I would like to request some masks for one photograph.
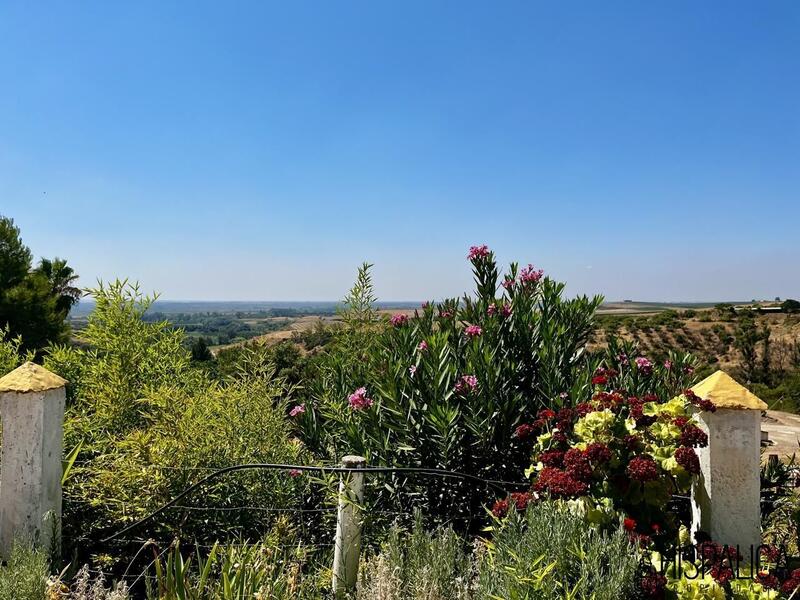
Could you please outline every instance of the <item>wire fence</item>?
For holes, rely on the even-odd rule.
[[[110,570],[112,579],[126,582],[129,587],[142,586],[154,577],[154,567],[181,539],[182,548],[189,552],[210,552],[218,542],[226,548],[243,548],[259,543],[259,536],[267,536],[276,520],[282,518],[290,520],[294,534],[286,543],[272,541],[269,547],[290,550],[301,546],[332,563],[337,549],[336,535],[342,519],[342,487],[356,475],[364,480],[363,501],[358,502],[359,520],[359,541],[368,548],[381,541],[392,524],[411,524],[416,508],[430,501],[429,486],[413,484],[413,480],[434,479],[441,505],[459,505],[457,495],[446,496],[447,492],[484,490],[487,500],[502,496],[509,492],[529,488],[529,481],[508,481],[441,469],[414,467],[347,467],[340,464],[303,465],[263,463],[243,463],[220,468],[199,466],[148,465],[147,469],[186,472],[187,480],[193,482],[166,502],[125,526],[107,530],[102,535],[74,536],[64,541],[84,554],[131,557]],[[292,505],[270,506],[251,502],[228,506],[226,498],[209,498],[208,491],[223,482],[229,486],[237,475],[253,472],[269,472],[297,477],[301,474],[309,476],[313,494]],[[486,509],[477,505],[445,514],[440,522],[462,530],[474,530],[485,525],[488,519]],[[65,506],[74,510],[102,510],[101,502],[65,496]],[[188,523],[199,524],[205,535],[186,535]],[[76,462],[77,468],[90,465],[91,461]],[[238,528],[230,524],[238,522],[247,523],[246,527]],[[102,570],[95,568],[89,572],[99,576]],[[121,510],[126,507],[122,501],[114,504]]]

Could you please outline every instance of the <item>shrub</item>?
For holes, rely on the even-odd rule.
[[[625,529],[634,541],[663,548],[675,541],[680,523],[668,504],[673,493],[689,493],[693,475],[699,473],[699,461],[694,448],[708,445],[707,435],[691,421],[692,405],[704,410],[714,410],[713,404],[696,396],[687,390],[685,394],[667,401],[652,395],[637,397],[624,392],[616,380],[619,374],[606,369],[596,375],[597,392],[590,402],[559,411],[542,411],[531,426],[529,436],[534,437],[534,465],[527,471],[534,479],[533,490],[538,496],[569,500],[592,523],[603,526],[615,526],[623,518]],[[652,376],[654,366],[645,358],[637,357],[635,369],[644,377]],[[495,514],[504,512],[501,500],[495,507]]]
[[[33,360],[35,354],[31,351],[23,353],[21,349],[22,341],[21,336],[11,337],[8,327],[0,328],[0,377],[8,373],[13,370],[26,360]]]
[[[202,369],[191,366],[181,330],[172,330],[166,322],[145,322],[142,318],[154,299],[142,296],[137,287],[119,281],[92,291],[97,305],[84,332],[86,348],[59,347],[48,355],[47,366],[71,381],[71,397],[65,423],[65,446],[70,449],[80,444],[81,450],[65,486],[64,528],[66,541],[71,541],[79,551],[108,551],[121,563],[130,547],[97,547],[96,540],[148,514],[213,470],[246,462],[295,463],[309,460],[301,444],[290,437],[284,414],[292,389],[263,357],[248,353],[242,358],[239,371],[223,382],[212,381]],[[286,473],[246,471],[215,480],[181,503],[192,506],[201,499],[206,506],[228,509],[212,512],[171,510],[147,525],[161,535],[178,532],[191,540],[224,535],[236,529],[240,535],[258,535],[271,520],[269,513],[234,509],[240,506],[264,505],[279,508],[298,504],[308,485],[305,478],[290,478]]]
[[[472,597],[470,590],[474,573],[474,560],[465,541],[450,528],[441,528],[433,532],[426,531],[422,523],[422,517],[418,512],[411,532],[405,532],[396,527],[392,529],[380,552],[363,560],[356,600],[372,600],[378,598],[385,600],[424,600],[432,598],[444,600],[466,600]]]
[[[501,598],[534,598],[543,600],[567,598],[605,600],[632,598],[635,593],[639,560],[636,550],[621,531],[609,535],[589,526],[582,518],[570,512],[565,505],[543,503],[496,524],[491,539],[479,541],[471,548],[449,528],[441,528],[432,533],[426,532],[418,519],[410,533],[405,534],[395,528],[380,553],[363,560],[357,598],[363,600],[378,598],[385,600],[491,600]]]
[[[307,445],[323,455],[362,454],[373,464],[449,469],[497,479],[518,478],[528,457],[513,435],[517,425],[534,415],[538,407],[563,404],[562,393],[588,391],[588,379],[577,376],[585,364],[585,347],[601,297],[563,300],[564,285],[553,281],[529,265],[521,270],[515,263],[501,281],[492,253],[482,246],[470,252],[476,286],[475,295],[426,304],[410,318],[398,314],[387,324],[375,311],[368,264],[361,268],[356,286],[346,300],[345,324],[324,355],[319,375],[308,391],[309,401],[295,422]],[[436,515],[470,514],[479,511],[486,491],[459,480],[430,480],[417,489],[401,478],[389,482],[390,487],[419,491],[412,501]],[[383,495],[391,493],[384,487],[376,492]]]
[[[621,529],[609,534],[587,525],[586,521],[563,504],[554,503],[529,506],[523,514],[513,514],[496,527],[486,554],[478,567],[478,598],[539,598],[543,599],[580,598],[599,600],[613,600],[632,597],[635,592],[639,565],[639,556]]]
[[[17,540],[14,544],[5,566],[0,567],[0,600],[44,600],[45,588],[49,570],[47,554],[44,550],[34,548],[31,544]]]
[[[198,548],[187,556],[182,553],[179,543],[170,549],[164,559],[155,560],[155,585],[150,585],[147,594],[148,599],[157,600],[167,599],[196,600],[211,598],[218,600],[238,600],[246,598],[268,598],[272,600],[302,600],[322,597],[318,590],[324,583],[319,579],[323,573],[317,565],[311,565],[309,576],[304,576],[303,569],[311,562],[308,549],[301,544],[294,531],[286,522],[282,522],[268,535],[259,542],[227,545],[214,544],[208,553],[204,553]]]

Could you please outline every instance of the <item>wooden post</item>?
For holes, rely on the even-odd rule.
[[[342,474],[340,481],[333,570],[333,589],[336,596],[341,598],[347,592],[355,589],[357,580],[360,552],[362,522],[361,517],[361,504],[363,500],[363,474],[354,472]],[[359,469],[366,467],[366,459],[359,456],[345,456],[342,460],[342,467]]]
[[[733,548],[737,547],[747,562],[757,554],[761,540],[760,517],[760,433],[761,411],[767,408],[765,404],[724,372],[718,371],[691,389],[700,397],[710,399],[717,407],[715,412],[702,412],[697,415],[700,427],[708,434],[708,446],[698,450],[701,473],[692,490],[693,533],[701,529],[714,541]]]
[[[30,541],[48,549],[60,543],[62,454],[66,380],[30,361],[0,379],[0,417],[3,421],[0,496],[0,557],[8,559],[15,537]]]

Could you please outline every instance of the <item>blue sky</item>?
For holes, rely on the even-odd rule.
[[[35,255],[66,256],[89,286],[98,278],[129,277],[169,299],[338,299],[345,293],[361,260],[374,261],[377,292],[385,300],[436,298],[467,290],[471,281],[465,255],[470,244],[488,243],[503,261],[531,262],[567,283],[570,293],[603,293],[610,299],[709,300],[800,295],[800,4],[793,0],[766,2],[371,2],[3,2],[0,6],[0,213],[14,218]]]

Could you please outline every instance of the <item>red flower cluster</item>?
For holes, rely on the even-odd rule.
[[[493,515],[498,518],[502,518],[506,516],[512,504],[518,512],[524,512],[528,506],[535,498],[528,492],[513,492],[505,499],[499,500],[494,503],[492,510]]]
[[[708,412],[712,412],[712,413],[716,411],[716,407],[712,401],[704,399],[702,399],[698,396],[690,389],[685,389],[683,394],[692,404],[698,407],[702,411]]]
[[[776,546],[772,545],[762,546],[760,549],[761,557],[768,562],[777,562],[780,558],[781,553],[780,549]]]
[[[528,492],[515,492],[510,495],[510,500],[515,506],[518,511],[522,511],[526,510],[528,506],[533,499],[533,496]]]
[[[794,569],[791,573],[789,578],[784,581],[781,587],[781,592],[787,595],[791,594],[796,588],[800,587],[800,569]]]
[[[576,448],[571,448],[564,454],[563,462],[566,472],[572,477],[583,482],[588,482],[592,476],[593,470],[588,457],[584,452]]]
[[[637,435],[633,434],[627,434],[623,439],[623,443],[626,449],[631,452],[636,452],[642,449],[642,442],[641,438]]]
[[[710,568],[710,574],[715,581],[721,585],[728,583],[734,577],[734,573],[731,567],[721,564],[716,564]]]
[[[599,367],[594,373],[591,381],[593,385],[601,386],[605,385],[612,379],[618,375],[618,371],[608,368]]]
[[[558,450],[551,450],[540,453],[539,460],[545,467],[554,467],[559,468],[563,467],[564,462],[565,452]]]
[[[593,400],[596,406],[595,410],[598,409],[608,409],[615,411],[626,404],[626,398],[621,394],[617,392],[599,392],[593,396]]]
[[[612,458],[611,450],[605,444],[599,443],[590,443],[585,450],[585,455],[593,462],[598,464],[609,462]]]
[[[657,419],[655,416],[645,416],[643,413],[643,406],[648,400],[641,398],[632,397],[628,399],[629,413],[630,417],[635,420],[637,428],[642,429],[647,427],[654,423]]]
[[[687,424],[682,430],[680,438],[680,445],[686,447],[706,447],[708,444],[708,436],[702,429],[692,424]]]
[[[755,579],[757,583],[761,584],[763,588],[768,589],[774,590],[778,588],[779,584],[779,580],[774,574],[766,572],[760,572],[756,575]]]
[[[665,597],[665,591],[667,582],[667,578],[662,574],[652,570],[651,572],[641,578],[639,585],[643,597],[648,599],[661,600]]]
[[[627,469],[627,473],[632,480],[640,482],[646,482],[658,479],[658,470],[655,461],[650,457],[645,455],[633,458],[629,463]]]
[[[520,424],[516,429],[513,436],[522,441],[526,441],[533,437],[536,432],[536,428],[529,424]]]
[[[675,451],[675,458],[679,465],[692,474],[700,474],[700,466],[699,459],[694,449],[690,447],[682,446]]]
[[[682,429],[688,424],[690,419],[687,417],[683,416],[681,417],[677,417],[672,420],[672,424],[676,426],[681,429]]]
[[[497,518],[501,518],[505,517],[508,513],[509,508],[510,504],[508,499],[502,499],[496,501],[493,506],[492,510],[492,514]]]
[[[558,498],[573,498],[583,495],[587,492],[588,488],[587,484],[577,479],[567,472],[557,468],[551,467],[546,467],[540,472],[533,489],[538,492],[548,493],[551,497]]]

